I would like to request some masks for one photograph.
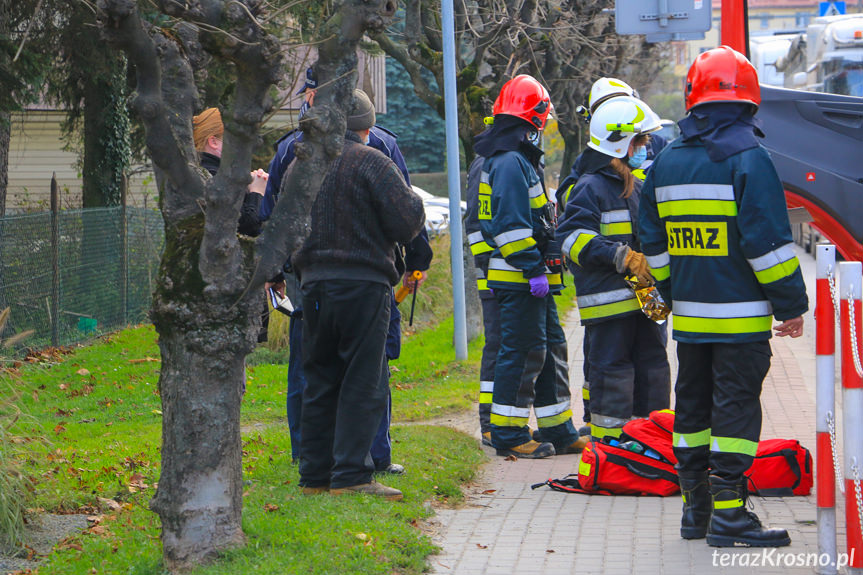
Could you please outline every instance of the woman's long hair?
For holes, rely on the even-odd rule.
[[[631,169],[624,158],[611,158],[610,166],[622,179],[624,183],[624,189],[620,196],[627,200],[632,195],[634,188],[634,177]],[[640,134],[633,139],[633,146],[636,147],[647,145],[649,138],[649,134]]]

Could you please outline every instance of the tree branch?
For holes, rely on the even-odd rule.
[[[169,122],[166,107],[186,114],[181,117],[188,118],[191,114],[192,98],[187,95],[168,94],[172,105],[168,105],[163,94],[162,67],[166,65],[173,75],[188,76],[187,86],[194,86],[190,70],[179,55],[176,44],[168,40],[158,31],[150,30],[140,18],[135,0],[99,0],[97,8],[103,34],[110,43],[124,51],[137,70],[137,91],[132,104],[145,126],[147,147],[153,162],[171,182],[176,193],[168,193],[161,197],[164,218],[168,224],[193,215],[200,210],[194,202],[203,192],[203,181],[189,160],[191,137],[190,125]],[[188,109],[176,110],[177,104]],[[185,146],[180,146],[179,141],[186,142]]]

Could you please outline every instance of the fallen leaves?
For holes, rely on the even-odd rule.
[[[55,434],[59,434],[64,432],[67,430],[64,426],[66,422],[60,422],[59,424],[55,426],[54,430],[53,430]]]
[[[136,364],[150,362],[160,362],[161,360],[157,358],[147,356],[144,358],[127,360],[131,364]]]
[[[86,368],[82,368],[77,371],[76,372],[77,375],[83,376],[85,377],[90,375],[90,371]]]
[[[134,493],[149,488],[149,486],[144,480],[144,476],[139,473],[134,473],[131,477],[129,481],[128,487],[129,492]]]
[[[265,512],[274,512],[279,510],[279,505],[270,503],[266,503],[263,508]]]

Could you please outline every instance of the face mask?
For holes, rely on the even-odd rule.
[[[639,168],[643,164],[647,157],[647,151],[646,146],[641,146],[635,150],[632,156],[628,158],[628,162],[629,166],[635,169]]]

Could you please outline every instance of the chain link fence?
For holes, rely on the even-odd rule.
[[[33,348],[71,344],[146,319],[164,241],[163,221],[159,212],[150,208],[119,207],[67,210],[0,217],[0,309],[10,307],[10,316],[5,336],[31,329],[36,332],[19,345]]]

